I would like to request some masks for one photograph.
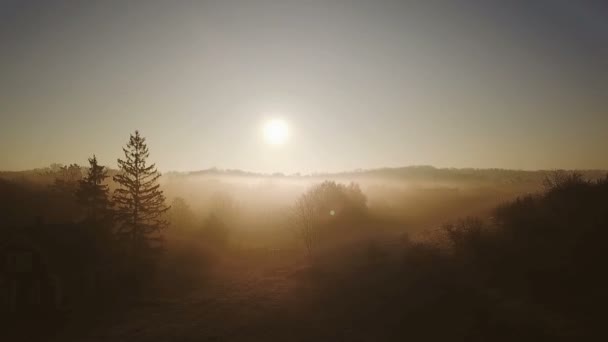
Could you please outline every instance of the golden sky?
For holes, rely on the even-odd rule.
[[[138,128],[148,140],[152,158],[161,170],[193,170],[215,167],[267,172],[333,171],[419,164],[456,167],[539,169],[566,168],[608,168],[608,6],[600,1],[300,1],[80,1],[0,1],[0,170],[18,170],[45,166],[53,162],[86,164],[87,157],[95,153],[101,163],[114,167],[130,132]],[[259,133],[266,119],[279,117],[289,125],[289,136],[284,145],[270,146]]]

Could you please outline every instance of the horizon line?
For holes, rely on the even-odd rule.
[[[472,171],[498,171],[531,172],[573,171],[596,172],[608,172],[608,168],[545,168],[534,169],[516,168],[486,167],[438,167],[433,165],[423,164],[410,164],[399,166],[385,166],[366,168],[360,168],[337,171],[286,172],[278,171],[270,172],[256,171],[234,168],[227,168],[213,167],[191,170],[180,170],[159,171],[163,174],[184,174],[207,173],[240,173],[244,175],[255,176],[281,176],[285,177],[294,176],[311,176],[330,175],[353,174],[377,171],[383,171],[404,169],[423,168],[438,170],[442,170],[463,171],[467,170]],[[63,166],[74,164],[75,163],[62,164],[64,163],[53,163],[47,166],[28,169],[10,170],[0,170],[0,173],[12,173],[31,172],[50,168],[51,165],[56,164]],[[117,170],[119,169],[105,166],[110,170]],[[87,166],[76,164],[82,168],[87,168]]]

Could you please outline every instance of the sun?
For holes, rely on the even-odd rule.
[[[289,129],[287,124],[284,120],[280,119],[272,119],[264,123],[263,128],[263,134],[265,142],[271,145],[280,145],[284,144],[287,140],[289,135]]]

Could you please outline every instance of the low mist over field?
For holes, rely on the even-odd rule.
[[[226,200],[231,202],[239,216],[250,216],[247,220],[248,225],[254,224],[256,216],[260,214],[282,216],[306,190],[325,181],[330,181],[346,185],[353,183],[360,187],[366,198],[366,205],[374,213],[393,224],[397,232],[413,232],[439,225],[449,220],[469,215],[486,215],[497,205],[502,204],[522,195],[541,191],[546,178],[558,172],[566,173],[571,171],[559,171],[551,170],[531,171],[492,169],[443,169],[430,166],[410,166],[399,168],[389,168],[336,173],[301,174],[285,175],[280,173],[264,174],[239,170],[226,170],[212,169],[188,172],[168,172],[159,179],[169,203],[176,200],[188,206],[199,218],[210,213],[216,201]],[[0,172],[0,179],[10,180],[20,184],[42,189],[53,185],[57,177],[63,177],[62,164],[55,164],[49,167],[19,172]],[[599,179],[607,173],[602,170],[576,171],[588,179]],[[74,167],[74,176],[79,178],[87,172],[86,167]],[[104,182],[112,191],[118,186],[109,176]],[[25,216],[18,219],[32,222],[33,217]],[[108,169],[108,175],[115,175],[118,170]],[[43,208],[39,214],[44,216],[48,208]]]

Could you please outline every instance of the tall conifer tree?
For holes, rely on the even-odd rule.
[[[157,170],[155,164],[146,164],[149,153],[145,140],[137,130],[130,137],[128,144],[123,148],[125,159],[118,159],[120,173],[113,178],[120,187],[115,190],[113,198],[116,206],[116,218],[118,225],[118,234],[128,242],[133,253],[140,253],[143,248],[151,247],[150,241],[160,239],[160,231],[169,225],[164,216],[170,207],[165,204],[165,197],[159,187],[158,180],[161,175]]]

